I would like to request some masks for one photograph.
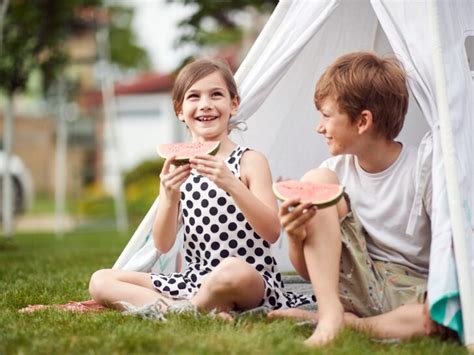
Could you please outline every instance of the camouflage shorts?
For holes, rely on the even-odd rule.
[[[345,310],[363,317],[372,316],[390,311],[404,304],[417,303],[423,303],[426,290],[427,280],[425,276],[405,266],[388,262],[372,260],[367,250],[366,241],[367,234],[358,219],[356,213],[351,212],[341,220],[341,232],[342,244],[340,274],[340,297]]]

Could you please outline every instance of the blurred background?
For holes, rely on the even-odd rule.
[[[175,117],[171,102],[171,89],[177,71],[191,59],[204,56],[223,58],[236,70],[276,5],[277,0],[117,0],[113,1],[99,0],[0,0],[0,206],[3,237],[8,238],[19,232],[54,232],[59,235],[75,230],[117,230],[125,234],[137,227],[159,192],[159,173],[162,165],[156,154],[157,144],[187,140],[185,129]]]

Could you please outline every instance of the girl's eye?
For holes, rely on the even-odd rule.
[[[215,92],[211,95],[216,96],[223,96],[223,93],[221,92]]]
[[[189,94],[187,97],[187,99],[198,98],[198,95],[196,94]]]

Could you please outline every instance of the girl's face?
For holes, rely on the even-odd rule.
[[[185,123],[191,132],[194,141],[219,140],[225,138],[228,134],[228,122],[230,117],[236,114],[239,103],[239,97],[231,99],[229,91],[225,82],[221,74],[216,71],[201,79],[194,83],[185,93],[182,105],[181,110],[178,114],[178,118]]]
[[[350,117],[346,114],[340,112],[337,104],[332,98],[326,98],[323,102],[320,109],[321,117],[316,129],[317,133],[321,134],[326,138],[329,150],[331,155],[348,154],[355,154],[356,143],[358,136],[358,129],[356,124],[351,122]]]

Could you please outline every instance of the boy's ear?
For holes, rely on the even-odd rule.
[[[363,110],[361,113],[357,122],[358,132],[360,134],[362,134],[368,131],[373,125],[373,116],[371,111],[369,110]]]
[[[239,105],[240,105],[240,98],[239,96],[235,96],[232,100],[231,105],[231,113],[230,111],[231,116],[233,116],[237,113]]]

